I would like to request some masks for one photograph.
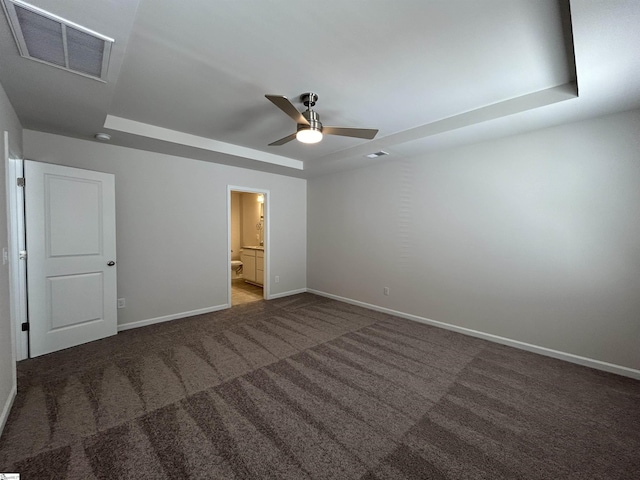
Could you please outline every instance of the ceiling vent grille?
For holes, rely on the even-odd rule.
[[[111,49],[114,40],[97,33],[33,6],[18,0],[3,0],[3,5],[17,44],[21,56],[51,65],[68,71],[99,80],[106,81],[107,72]]]

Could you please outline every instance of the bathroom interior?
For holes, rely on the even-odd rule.
[[[262,300],[264,296],[263,286],[264,282],[264,208],[265,194],[236,191],[231,191],[231,270],[232,306]]]

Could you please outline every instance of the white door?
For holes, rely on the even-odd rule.
[[[117,301],[115,255],[115,196],[114,175],[26,160],[25,165],[26,242],[27,250],[27,276],[30,356],[34,357],[109,336],[117,333]]]

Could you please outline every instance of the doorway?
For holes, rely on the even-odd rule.
[[[234,306],[268,299],[268,261],[269,253],[268,207],[269,192],[265,190],[244,187],[228,186],[228,246],[229,262],[228,305]]]

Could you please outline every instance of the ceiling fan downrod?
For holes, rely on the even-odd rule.
[[[308,92],[310,93],[303,93],[300,97],[301,102],[306,106],[309,111],[316,103],[318,99],[318,95],[312,92]]]

